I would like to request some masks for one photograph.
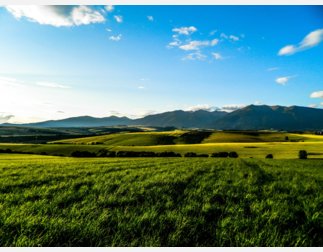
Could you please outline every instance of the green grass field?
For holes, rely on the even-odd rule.
[[[246,143],[220,143],[198,144],[186,144],[166,145],[144,146],[121,146],[99,145],[67,144],[0,144],[0,150],[10,149],[14,151],[28,152],[38,154],[45,153],[49,155],[57,155],[70,156],[72,152],[77,150],[82,151],[98,152],[103,149],[118,151],[124,150],[131,151],[151,151],[155,152],[172,151],[183,154],[188,152],[205,153],[210,154],[214,152],[225,151],[236,151],[239,155],[239,157],[246,158],[265,158],[267,154],[273,154],[275,159],[297,159],[299,150],[305,150],[310,154],[308,158],[323,159],[323,142],[317,141],[315,142],[282,142]]]
[[[282,160],[248,159],[183,158],[76,158],[11,154],[0,154],[0,246],[7,246],[323,246],[323,167],[322,160]]]

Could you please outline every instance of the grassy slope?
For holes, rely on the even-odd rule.
[[[177,131],[159,132],[149,132],[127,133],[118,133],[100,136],[88,137],[84,138],[68,139],[56,141],[52,143],[79,144],[84,144],[99,143],[107,145],[116,146],[145,146],[156,145],[160,137],[170,136],[177,138],[188,131],[175,130]],[[286,142],[285,137],[288,137],[289,141],[311,142],[315,141],[319,141],[323,142],[323,136],[316,135],[310,134],[295,134],[291,133],[269,132],[241,132],[214,132],[208,137],[203,140],[202,143],[227,143],[231,142],[236,143],[263,142]],[[179,141],[175,141],[175,143]]]
[[[98,143],[115,146],[115,145],[122,146],[130,146],[134,145],[141,146],[145,146],[156,145],[160,139],[166,136],[177,137],[186,132],[184,131],[177,130],[170,132],[149,132],[127,133],[119,133],[100,136],[89,137],[83,138],[69,139],[58,141],[52,143],[58,143],[81,144],[87,144]]]
[[[288,137],[288,141],[301,141],[308,142],[319,141],[323,141],[323,136],[311,134],[297,134],[291,133],[261,132],[257,132],[257,135],[251,133],[231,132],[214,132],[209,138],[205,139],[202,143],[219,143],[240,142],[238,143],[247,142],[286,142],[285,137]]]
[[[26,155],[0,155],[0,246],[7,246],[323,246],[322,234],[323,230],[322,208],[323,204],[323,169],[321,160],[263,160],[183,158],[106,159],[81,159],[50,157],[41,157]]]

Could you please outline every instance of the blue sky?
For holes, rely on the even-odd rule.
[[[7,6],[0,8],[0,122],[28,122],[82,115],[99,116],[120,115],[139,117],[147,114],[179,109],[187,110],[206,109],[222,109],[230,111],[249,104],[291,105],[323,107],[323,7],[307,6],[114,6]]]

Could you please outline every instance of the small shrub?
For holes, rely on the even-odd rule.
[[[163,152],[157,153],[157,156],[160,157],[181,157],[181,154],[170,151],[171,152],[164,151],[166,152]]]
[[[228,157],[229,155],[229,153],[227,152],[219,152],[215,153],[213,153],[212,152],[211,157]]]
[[[268,159],[273,159],[273,154],[267,154],[266,157]]]
[[[304,150],[300,150],[299,153],[299,159],[307,159],[307,154],[308,156],[307,151]]]
[[[193,152],[187,152],[189,153],[185,153],[184,157],[197,157],[197,154]]]
[[[238,158],[238,156],[237,152],[229,152],[228,156],[231,158]]]
[[[209,155],[207,154],[198,154],[197,157],[209,157]]]
[[[71,153],[71,156],[74,157],[96,157],[96,154],[88,151],[75,151]]]

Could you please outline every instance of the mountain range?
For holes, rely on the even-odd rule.
[[[231,130],[263,130],[268,129],[294,131],[315,130],[323,130],[323,109],[294,106],[287,107],[281,106],[255,105],[250,105],[232,112],[199,110],[195,111],[187,111],[179,110],[150,115],[137,119],[132,119],[125,117],[109,116],[111,117],[98,118],[87,116],[74,117],[58,120],[52,120],[34,123],[24,124],[12,124],[6,123],[2,126],[13,126],[36,127],[44,128],[67,127],[93,127],[110,126],[125,125],[129,126],[138,125],[145,126],[166,127],[170,126],[180,128],[199,128],[208,129]]]

